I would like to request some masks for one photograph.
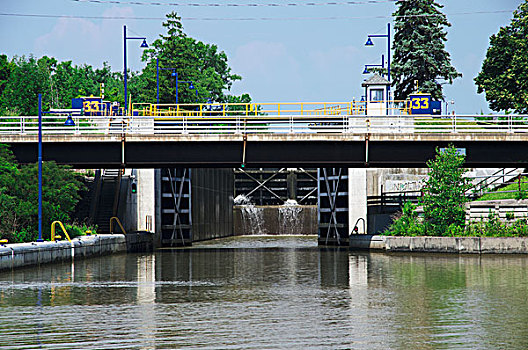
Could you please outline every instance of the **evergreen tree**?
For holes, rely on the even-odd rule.
[[[415,80],[418,81],[420,92],[430,93],[434,99],[443,99],[442,88],[442,83],[452,83],[454,79],[461,76],[451,64],[449,54],[445,49],[445,43],[447,34],[444,28],[451,26],[445,15],[440,10],[443,6],[432,0],[396,0],[398,8],[394,14],[395,18],[395,32],[393,44],[394,50],[391,72],[392,84],[395,88],[395,99],[400,100],[406,99],[410,93],[414,92]]]
[[[498,33],[490,36],[490,44],[481,71],[475,79],[478,94],[484,92],[491,109],[496,111],[505,110],[512,110],[518,113],[528,113],[528,76],[526,72],[528,68],[528,2],[524,1],[516,10],[510,25],[501,28]]]

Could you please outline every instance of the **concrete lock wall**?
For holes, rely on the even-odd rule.
[[[528,254],[528,237],[431,237],[425,236],[411,237],[368,235],[351,235],[350,240],[350,247],[353,249],[362,249],[383,250],[389,252],[413,252],[436,253],[458,253],[481,254]]]
[[[146,232],[124,234],[105,235],[98,235],[77,237],[70,242],[66,241],[21,243],[17,244],[8,244],[0,246],[0,270],[2,270],[34,265],[77,259],[108,254],[130,252],[146,252],[153,251],[154,247],[154,234]]]
[[[85,236],[76,238],[71,242],[66,241],[50,242],[40,242],[13,244],[9,244],[0,246],[0,270],[22,267],[23,266],[36,265],[72,259],[127,251],[127,242],[125,235],[119,234],[114,235],[103,235]]]
[[[318,230],[317,215],[317,206],[304,206],[300,205],[296,206],[242,206],[236,205],[233,209],[234,235],[241,235],[268,234],[277,234],[282,235],[295,234],[316,235]]]

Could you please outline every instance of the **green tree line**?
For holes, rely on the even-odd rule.
[[[205,43],[190,37],[184,32],[180,17],[173,12],[167,15],[167,20],[163,24],[167,33],[159,36],[143,54],[142,59],[147,64],[140,72],[128,72],[128,93],[133,102],[156,103],[157,92],[156,75],[156,59],[162,68],[174,68],[178,74],[179,83],[178,96],[179,103],[234,102],[251,102],[249,94],[235,96],[228,94],[233,82],[242,79],[239,75],[232,73],[228,63],[227,55],[215,45]],[[113,70],[108,63],[104,62],[102,68],[95,68],[86,64],[76,65],[70,61],[59,61],[52,57],[16,56],[10,58],[3,53],[0,57],[0,115],[36,115],[38,111],[38,94],[43,93],[43,110],[55,108],[70,108],[72,98],[84,96],[99,96],[101,84],[104,84],[105,100],[124,102],[123,72]],[[161,70],[159,75],[160,79],[160,103],[175,103],[175,78],[166,70]],[[191,90],[189,84],[183,81],[192,81],[195,89]]]
[[[38,233],[38,183],[37,179],[38,169],[36,164],[21,165],[17,163],[11,151],[6,145],[0,144],[0,238],[8,239],[10,243],[32,241],[36,240]],[[44,162],[43,167],[43,237],[47,239],[50,235],[50,226],[53,221],[58,220],[66,224],[71,237],[81,233],[81,229],[72,225],[73,215],[76,205],[80,199],[80,191],[84,189],[80,176],[66,167],[60,166],[53,162]]]

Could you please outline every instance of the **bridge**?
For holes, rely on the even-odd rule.
[[[424,167],[427,160],[433,158],[437,147],[444,147],[450,144],[465,150],[467,167],[492,167],[525,166],[528,161],[528,115],[411,115],[404,105],[388,109],[389,115],[368,115],[367,110],[353,102],[339,103],[238,104],[154,105],[135,105],[129,116],[101,116],[73,115],[74,127],[64,126],[64,115],[46,115],[43,120],[44,160],[54,160],[60,164],[69,164],[78,168],[105,168],[120,167],[143,168],[170,167],[283,167],[309,166],[314,167]],[[38,116],[0,117],[0,142],[11,145],[17,159],[23,163],[35,162],[37,158]]]
[[[137,200],[132,198],[127,213],[127,217],[136,217],[136,230],[153,230],[161,235],[161,244],[173,245],[188,244],[203,231],[192,223],[203,223],[206,218],[193,216],[206,211],[190,209],[213,201],[206,194],[224,192],[222,204],[216,203],[226,210],[224,214],[208,217],[219,222],[229,217],[233,203],[229,199],[232,189],[232,170],[216,169],[209,184],[203,172],[192,170],[197,168],[290,167],[318,167],[315,179],[317,185],[319,240],[321,244],[347,244],[349,234],[361,219],[367,220],[364,231],[375,226],[367,215],[367,188],[368,176],[364,168],[424,168],[428,160],[433,158],[437,148],[452,144],[465,153],[467,167],[525,167],[528,163],[528,115],[413,115],[405,102],[380,102],[360,103],[233,104],[159,105],[134,105],[129,115],[105,115],[96,111],[82,114],[75,110],[59,111],[54,115],[46,114],[42,120],[43,158],[78,168],[129,168],[138,190]],[[0,143],[9,144],[20,162],[27,163],[37,161],[38,116],[0,116]],[[216,221],[202,227],[209,233],[224,234],[215,231]],[[75,126],[65,126],[65,112],[71,113]],[[120,176],[115,188],[120,188]]]

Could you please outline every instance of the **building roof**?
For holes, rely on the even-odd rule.
[[[365,87],[373,85],[390,85],[390,83],[388,80],[376,73],[377,74],[372,75],[372,76],[362,83],[362,87]]]

